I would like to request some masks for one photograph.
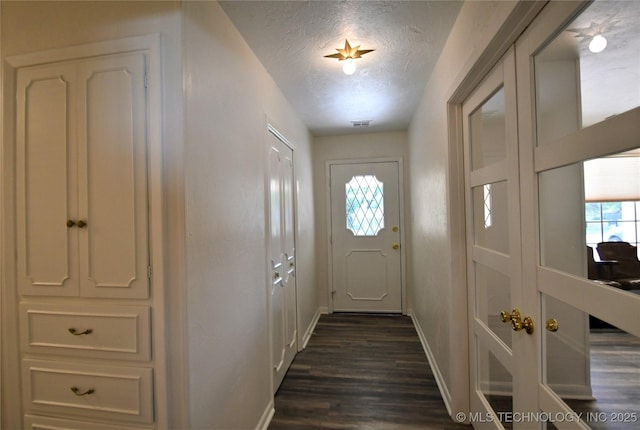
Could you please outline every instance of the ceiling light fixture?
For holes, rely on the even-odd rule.
[[[606,48],[607,44],[607,41],[605,37],[599,34],[598,34],[593,37],[588,46],[590,51],[594,53],[598,53],[602,51]]]
[[[348,75],[352,75],[356,69],[356,65],[354,61],[356,59],[367,53],[374,51],[373,49],[365,50],[360,50],[359,45],[355,47],[351,47],[348,41],[349,40],[345,40],[345,47],[342,49],[337,48],[338,53],[324,56],[327,58],[336,58],[340,61],[344,61],[343,68],[343,72]]]

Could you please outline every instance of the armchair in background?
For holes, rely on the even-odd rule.
[[[622,288],[622,285],[616,281],[611,279],[613,274],[613,270],[612,266],[618,262],[614,261],[601,261],[595,262],[594,253],[593,247],[587,246],[587,260],[588,278],[602,284],[612,286],[618,288]]]
[[[610,279],[619,283],[624,290],[638,290],[640,293],[640,260],[638,259],[637,248],[627,242],[602,242],[597,245],[597,251],[601,259],[605,261],[616,262],[611,265],[611,274]]]

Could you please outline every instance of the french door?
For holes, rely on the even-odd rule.
[[[590,279],[588,252],[598,245],[589,243],[586,217],[594,201],[593,176],[607,178],[605,194],[629,207],[639,207],[636,187],[640,180],[639,172],[618,167],[640,158],[640,73],[640,33],[638,29],[640,6],[637,2],[596,2],[588,4],[569,2],[550,3],[493,70],[463,104],[465,145],[471,380],[471,421],[476,428],[566,428],[633,429],[640,423],[637,399],[640,395],[640,291],[625,289],[611,279]],[[619,219],[600,220],[619,223],[626,234],[622,240],[638,244],[638,217],[623,213]],[[596,54],[588,49],[596,28],[610,39],[607,49]]]

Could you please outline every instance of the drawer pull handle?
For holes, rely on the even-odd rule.
[[[80,392],[79,388],[74,386],[70,388],[73,393],[77,396],[81,396],[93,394],[96,391],[92,388],[84,392]]]
[[[87,329],[83,331],[79,332],[74,328],[69,328],[68,330],[71,334],[76,336],[85,335],[91,334],[93,330],[91,329]]]

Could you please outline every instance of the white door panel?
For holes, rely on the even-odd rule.
[[[18,280],[21,291],[30,294],[77,295],[79,287],[77,274],[78,268],[77,235],[66,226],[69,216],[77,213],[77,199],[74,190],[77,184],[75,165],[76,155],[75,149],[76,67],[69,64],[22,69],[18,72],[17,93],[17,212],[22,215],[17,217],[17,242]],[[28,120],[38,117],[38,121]]]
[[[297,312],[295,274],[295,211],[293,150],[269,129],[267,133],[268,145],[269,193],[269,245],[270,285],[271,344],[274,392],[278,389],[297,351]]]
[[[94,297],[134,297],[143,298],[148,295],[147,215],[146,146],[146,113],[144,81],[145,77],[145,58],[141,55],[113,57],[82,63],[78,70],[79,90],[79,118],[78,151],[80,176],[87,179],[79,184],[79,219],[87,223],[86,227],[79,230],[81,250],[81,279],[85,280],[83,295]]]

